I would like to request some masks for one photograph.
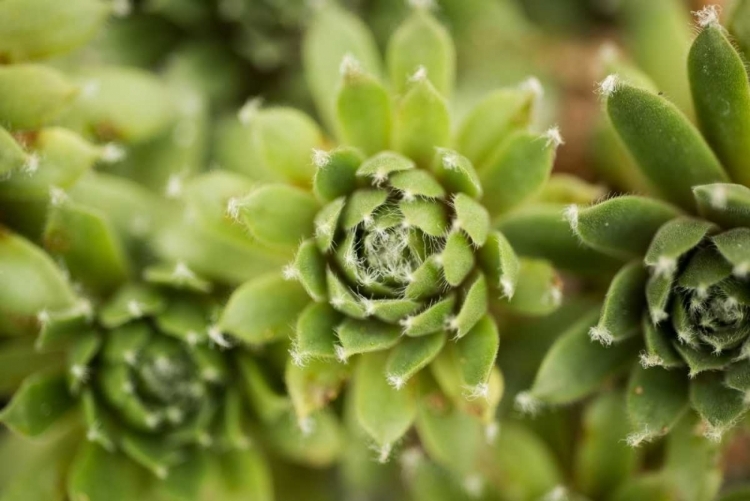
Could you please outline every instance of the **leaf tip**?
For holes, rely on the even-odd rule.
[[[560,146],[565,144],[559,128],[558,126],[554,126],[549,128],[546,132],[542,134],[542,138],[546,139],[546,146],[556,149]]]
[[[603,97],[607,98],[614,94],[619,86],[620,82],[618,75],[614,74],[610,74],[602,81],[598,85],[598,93]]]
[[[719,18],[721,10],[720,6],[716,5],[708,5],[697,11],[692,12],[696,19],[698,26],[702,28],[705,28],[709,26],[715,26],[719,25]]]
[[[541,410],[542,402],[531,394],[531,392],[521,392],[515,397],[514,406],[517,410],[523,414],[530,415],[535,415]]]
[[[566,207],[563,212],[563,218],[569,223],[570,227],[573,231],[577,232],[579,223],[579,207],[575,204],[571,204]]]
[[[589,331],[589,336],[591,341],[598,342],[604,346],[610,346],[614,342],[614,338],[611,332],[606,328],[602,326],[598,325],[597,326],[591,327]]]
[[[257,115],[262,105],[263,101],[262,97],[253,97],[246,101],[246,102],[239,110],[237,116],[239,120],[242,125],[246,126],[250,125],[253,120]]]

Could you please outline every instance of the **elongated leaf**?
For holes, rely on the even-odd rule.
[[[628,385],[627,402],[628,416],[633,427],[633,432],[627,440],[633,445],[667,434],[688,409],[688,379],[684,371],[676,370],[667,370],[660,367],[645,368],[638,366],[633,369]]]
[[[572,206],[567,210],[565,215],[569,222],[574,233],[579,236],[584,243],[595,249],[613,256],[628,259],[645,255],[653,237],[663,224],[680,215],[679,210],[670,205],[653,199],[636,196],[620,196],[583,209]]]
[[[726,181],[727,176],[718,160],[698,131],[676,107],[665,99],[644,90],[622,83],[607,97],[607,112],[615,128],[644,173],[659,191],[670,201],[688,210],[693,209],[692,187],[701,184]]]
[[[45,431],[75,405],[68,391],[64,375],[39,373],[32,376],[25,380],[10,402],[0,413],[0,420],[10,428],[19,433],[30,436],[38,436]]]
[[[0,94],[6,97],[0,107],[0,123],[11,129],[38,129],[52,120],[59,116],[76,95],[77,89],[58,71],[39,65],[30,65],[18,64],[4,67],[0,72]]]
[[[630,365],[635,359],[640,342],[638,338],[629,339],[607,348],[590,341],[588,332],[596,323],[597,313],[593,312],[588,314],[562,334],[550,349],[542,362],[533,385],[528,394],[522,394],[517,400],[518,406],[525,407],[528,402],[532,407],[535,401],[553,404],[569,403],[582,398],[594,391],[608,379]]]
[[[591,330],[590,335],[594,341],[598,341],[605,345],[617,342],[640,333],[642,315],[646,305],[644,288],[645,289],[647,273],[639,261],[635,261],[622,268],[613,279],[606,294],[600,318],[596,327]]]
[[[435,148],[448,146],[450,138],[450,118],[446,102],[426,77],[421,77],[414,82],[399,103],[394,118],[393,147],[422,166],[429,166],[434,157]]]
[[[456,61],[455,50],[451,36],[447,30],[425,9],[416,8],[412,13],[393,34],[389,40],[386,55],[386,59],[391,83],[398,94],[404,93],[408,88],[409,80],[420,67],[424,69],[438,92],[444,96],[449,97],[452,90],[454,78]]]
[[[361,69],[355,66],[344,73],[336,104],[338,130],[343,143],[359,148],[368,156],[387,149],[390,141],[392,113],[390,97],[385,87],[373,77],[363,73]]]
[[[750,225],[750,188],[739,184],[719,183],[695,186],[693,190],[699,213],[707,219],[725,228],[746,227]]]
[[[401,340],[390,352],[386,367],[387,381],[398,390],[402,387],[418,372],[433,360],[444,346],[448,336],[444,331],[427,336]]]
[[[722,27],[718,24],[706,26],[694,41],[689,55],[688,66],[691,88],[696,112],[703,135],[711,146],[733,180],[744,185],[750,184],[750,173],[747,167],[747,159],[750,154],[750,142],[738,138],[750,137],[750,86],[743,60],[727,38]]]
[[[747,409],[743,393],[724,386],[720,374],[708,372],[699,374],[690,382],[690,401],[693,407],[706,422],[708,426],[706,433],[708,437],[717,440],[727,431],[735,425],[740,417]]]
[[[277,272],[245,283],[232,294],[219,322],[220,327],[225,331],[249,343],[263,343],[288,336],[290,330],[296,317],[311,300],[302,286],[294,282],[285,281]]]
[[[310,23],[302,45],[302,58],[306,80],[312,92],[317,109],[330,129],[335,128],[335,109],[337,84],[339,80],[339,70],[345,55],[354,58],[364,71],[377,77],[380,73],[380,59],[375,41],[367,26],[355,16],[345,11],[332,3],[327,3],[316,12]]]
[[[417,407],[416,400],[411,387],[396,390],[388,384],[385,376],[387,367],[387,355],[382,353],[363,354],[359,361],[355,377],[354,397],[359,423],[381,449],[382,453],[387,457],[394,443],[402,437],[410,427],[416,416]]]

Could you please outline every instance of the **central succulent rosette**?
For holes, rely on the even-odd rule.
[[[244,174],[216,172],[194,180],[194,187],[222,200],[234,225],[217,225],[226,237],[251,239],[258,253],[287,258],[287,265],[244,283],[233,293],[219,321],[222,330],[248,343],[259,345],[291,339],[285,381],[301,429],[309,430],[314,416],[339,394],[349,380],[358,429],[375,442],[383,460],[416,420],[417,410],[431,401],[444,414],[455,410],[476,419],[471,422],[494,430],[494,412],[502,393],[502,375],[494,364],[500,337],[491,309],[546,313],[560,305],[560,282],[548,261],[519,258],[495,224],[509,211],[538,196],[549,176],[556,148],[562,142],[556,128],[542,135],[529,132],[535,102],[541,90],[535,79],[517,88],[496,90],[470,111],[454,132],[446,95],[450,93],[454,71],[454,49],[448,33],[424,8],[417,8],[392,37],[387,53],[389,84],[382,84],[376,49],[364,27],[332,5],[317,11],[305,43],[306,71],[320,112],[336,139],[331,141],[307,115],[289,108],[263,107],[254,99],[240,110],[237,123],[228,126],[217,156]],[[195,204],[194,221],[218,220],[212,204]],[[329,42],[332,32],[343,39],[334,47]],[[201,263],[196,269],[212,269],[212,263]],[[426,424],[418,432],[431,434]]]

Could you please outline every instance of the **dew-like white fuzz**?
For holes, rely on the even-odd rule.
[[[750,272],[750,262],[741,262],[734,266],[732,271],[733,275],[739,278],[746,278]]]
[[[579,209],[577,205],[571,204],[566,207],[563,212],[563,218],[568,222],[570,226],[573,231],[577,231],[579,224]]]
[[[211,325],[207,331],[208,336],[211,341],[217,345],[222,348],[230,348],[231,344],[223,334],[220,329],[218,325]]]
[[[598,93],[605,97],[609,97],[615,93],[619,84],[619,77],[615,74],[611,74],[606,77],[603,81],[599,83],[598,88]]]
[[[698,11],[694,11],[693,13],[699,26],[703,28],[710,26],[718,25],[719,23],[720,7],[717,5],[708,5]]]
[[[394,375],[390,374],[392,375],[387,375],[387,381],[390,386],[397,390],[401,390],[405,385],[406,381],[403,377]]]
[[[68,200],[68,196],[66,192],[62,189],[58,187],[54,186],[50,186],[49,191],[50,204],[54,207],[58,207],[64,205]]]
[[[321,169],[326,167],[330,162],[331,158],[330,153],[324,150],[315,148],[312,150],[311,159],[312,163],[316,168]]]
[[[130,300],[127,304],[127,310],[130,315],[135,318],[139,318],[143,316],[144,312],[141,304],[136,300]]]
[[[464,397],[468,400],[484,399],[487,400],[489,396],[489,385],[486,383],[481,383],[474,386],[467,387],[464,392]]]
[[[534,415],[540,411],[542,404],[539,400],[532,396],[530,392],[520,392],[516,397],[514,403],[514,407],[519,411],[524,414]]]
[[[464,489],[469,496],[473,498],[479,498],[482,494],[484,490],[484,482],[482,478],[479,474],[471,474],[464,478],[463,485]]]
[[[597,325],[598,326],[591,327],[589,331],[589,336],[591,340],[599,343],[605,346],[609,346],[614,342],[614,338],[610,331],[603,326]]]
[[[117,17],[126,17],[131,14],[132,10],[132,5],[130,0],[112,0],[111,8],[113,14]]]
[[[344,347],[340,345],[336,345],[334,348],[335,355],[337,359],[340,363],[347,364],[348,362],[348,355]]]
[[[127,154],[125,149],[121,145],[114,143],[108,143],[104,145],[101,151],[101,159],[105,162],[110,164],[119,162],[125,159]]]
[[[360,62],[350,53],[346,53],[343,57],[341,62],[339,66],[339,71],[341,76],[346,77],[354,76],[362,73],[363,70]]]
[[[639,355],[639,360],[642,367],[646,369],[663,365],[664,363],[663,359],[659,356],[655,354],[650,354],[645,351],[641,351]]]
[[[565,143],[562,137],[560,130],[558,126],[553,126],[546,131],[542,136],[546,141],[546,147],[552,147],[556,149]]]
[[[726,209],[728,196],[727,191],[725,186],[721,184],[717,184],[709,187],[709,202],[712,207],[716,209],[721,210]]]
[[[544,89],[541,83],[538,78],[532,76],[527,79],[520,84],[519,87],[521,90],[528,91],[533,94],[536,100],[542,99],[544,95]]]
[[[513,297],[515,290],[515,285],[511,279],[507,277],[502,277],[500,280],[500,284],[503,296],[509,300]]]
[[[675,271],[677,267],[677,262],[674,258],[667,256],[659,256],[656,263],[653,268],[653,270],[656,276],[665,277],[671,277]]]
[[[165,195],[167,198],[174,199],[180,198],[183,192],[183,187],[182,176],[178,174],[174,173],[169,176],[165,188]]]
[[[256,116],[261,107],[263,102],[262,98],[259,97],[255,97],[250,99],[239,109],[238,114],[238,118],[242,125],[248,126]]]
[[[485,426],[484,431],[484,435],[486,443],[491,445],[495,442],[499,435],[500,431],[500,425],[498,421],[493,421]]]
[[[288,281],[295,280],[299,277],[299,273],[297,268],[291,263],[286,265],[282,269],[282,275],[284,280]]]
[[[27,158],[24,164],[21,169],[23,173],[28,174],[26,175],[31,175],[35,174],[38,170],[40,165],[40,156],[36,153],[31,153]]]
[[[425,66],[419,65],[413,74],[409,77],[409,81],[413,83],[421,82],[426,80],[428,76],[427,70]]]

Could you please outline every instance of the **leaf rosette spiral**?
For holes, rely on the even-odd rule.
[[[713,9],[708,8],[698,14],[702,30],[693,43],[688,60],[692,97],[698,120],[697,127],[671,102],[647,88],[636,87],[612,74],[601,85],[607,115],[642,176],[649,184],[649,196],[622,195],[588,207],[570,206],[564,214],[576,236],[590,248],[626,263],[611,281],[598,321],[593,321],[564,337],[551,349],[528,396],[548,403],[570,401],[589,393],[636,358],[640,361],[630,371],[628,409],[634,431],[628,439],[633,445],[666,434],[690,407],[702,417],[706,436],[717,439],[734,425],[747,408],[750,333],[748,264],[750,260],[750,194],[746,156],[750,126],[750,89],[745,68]],[[569,365],[599,355],[601,364],[584,377],[566,372]],[[558,399],[552,394],[562,383],[581,391]],[[583,346],[587,330],[591,340],[605,348]],[[645,77],[639,77],[646,87],[653,87]]]
[[[417,8],[392,37],[387,50],[388,84],[382,84],[380,62],[371,35],[355,18],[331,5],[319,9],[306,37],[304,49],[307,76],[320,113],[336,138],[330,141],[310,118],[298,111],[249,101],[240,111],[233,132],[244,144],[227,137],[218,154],[245,174],[214,173],[192,181],[196,187],[220,186],[227,214],[234,222],[231,231],[247,232],[260,253],[286,257],[288,265],[237,288],[218,322],[224,331],[252,345],[292,339],[285,379],[300,425],[337,396],[346,381],[353,379],[358,422],[384,457],[414,422],[419,405],[418,374],[445,400],[489,425],[502,392],[502,378],[494,363],[500,339],[491,307],[538,314],[556,309],[561,299],[560,281],[546,260],[519,258],[495,224],[509,212],[539,194],[550,173],[556,147],[562,142],[555,128],[543,136],[528,131],[540,86],[534,79],[520,87],[495,91],[469,113],[454,135],[447,99],[453,84],[455,52],[449,34],[425,9]]]

